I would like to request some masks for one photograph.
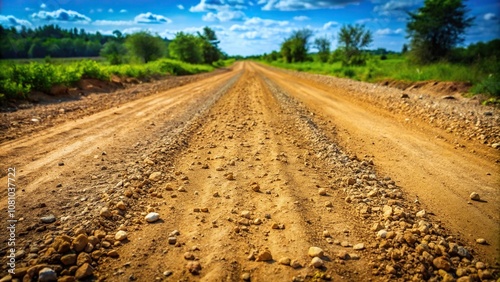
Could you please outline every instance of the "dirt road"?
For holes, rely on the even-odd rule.
[[[498,275],[500,237],[499,154],[492,147],[426,122],[417,113],[409,120],[407,113],[375,103],[355,91],[366,92],[366,84],[272,69],[250,62],[235,64],[231,71],[221,73],[42,130],[0,145],[1,171],[16,167],[16,218],[21,218],[17,224],[16,255],[19,277],[38,278],[43,268],[50,268],[62,279],[95,279],[105,281],[298,281],[324,279],[355,281],[398,279],[402,280],[461,277],[492,279]],[[480,117],[482,124],[492,124],[489,142],[498,142],[498,110],[466,105],[469,111],[489,111]],[[161,218],[151,224],[144,217],[154,211]],[[470,201],[470,192],[477,192],[484,201]],[[56,222],[43,223],[40,218],[53,214]],[[2,256],[10,254],[6,239],[2,249]],[[3,208],[8,205],[5,192],[1,199]],[[62,249],[63,241],[68,241],[72,248]],[[486,245],[475,243],[478,238],[486,239]],[[10,235],[2,228],[2,239]],[[380,87],[379,92],[396,91]],[[453,104],[458,116],[461,108]],[[8,181],[4,172],[1,184]],[[3,263],[5,274],[10,267]]]

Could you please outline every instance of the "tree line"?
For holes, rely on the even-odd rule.
[[[401,53],[407,53],[410,60],[419,64],[426,64],[441,61],[446,61],[464,63],[471,63],[479,60],[492,59],[496,60],[500,55],[500,40],[496,39],[486,43],[480,43],[473,44],[466,48],[457,46],[464,41],[464,33],[472,24],[474,18],[467,16],[468,11],[462,0],[425,0],[424,5],[415,12],[408,13],[408,20],[406,28],[410,44],[404,44]],[[349,24],[342,26],[337,35],[338,49],[331,51],[331,40],[327,37],[319,37],[312,41],[313,33],[310,29],[296,30],[282,42],[279,51],[274,51],[269,54],[264,54],[263,58],[268,61],[275,61],[280,60],[286,63],[294,63],[314,60],[309,55],[309,48],[314,47],[317,51],[315,57],[317,61],[324,63],[341,61],[344,66],[365,64],[369,54],[381,54],[382,60],[388,52],[383,49],[369,51],[365,49],[373,42],[373,34],[362,25],[353,25]]]
[[[49,57],[58,58],[81,57],[94,57],[101,56],[106,58],[112,64],[119,64],[131,62],[140,62],[147,63],[163,57],[168,57],[189,63],[202,64],[212,64],[228,56],[218,47],[219,41],[215,32],[210,27],[204,27],[202,31],[195,34],[190,34],[182,32],[177,33],[173,39],[163,38],[145,31],[124,35],[119,30],[115,30],[112,35],[104,35],[98,32],[90,34],[83,29],[63,29],[56,25],[48,25],[32,29],[23,27],[19,30],[13,27],[8,29],[0,26],[0,59],[33,58],[42,58]]]

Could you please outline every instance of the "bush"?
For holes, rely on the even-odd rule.
[[[487,78],[483,80],[479,83],[475,85],[471,88],[471,92],[475,94],[488,94],[496,97],[500,97],[500,78],[498,75],[494,75],[490,74]]]

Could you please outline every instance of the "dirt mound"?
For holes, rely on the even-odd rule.
[[[472,85],[471,83],[461,82],[453,82],[431,81],[409,82],[394,80],[387,80],[377,83],[380,85],[397,88],[403,90],[419,90],[424,91],[429,94],[440,97],[445,96],[452,95],[456,95],[460,96],[468,92]]]

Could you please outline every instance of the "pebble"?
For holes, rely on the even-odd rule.
[[[260,252],[259,252],[257,256],[256,257],[256,261],[269,261],[273,260],[271,252],[269,250],[265,250]]]
[[[364,250],[365,248],[365,247],[364,243],[359,243],[353,246],[354,251],[355,250]]]
[[[416,217],[417,217],[421,218],[426,216],[426,214],[427,214],[425,210],[422,210],[416,213]]]
[[[127,237],[128,233],[125,231],[121,230],[117,232],[114,237],[115,239],[115,240],[119,241],[123,241],[123,240],[127,239]]]
[[[320,268],[324,266],[324,263],[322,259],[318,257],[314,257],[311,261],[310,265],[316,268]]]
[[[52,223],[56,221],[56,217],[54,215],[50,214],[50,215],[42,217],[40,219],[42,223],[46,223],[47,224]]]
[[[83,251],[87,245],[89,241],[87,236],[83,234],[80,234],[73,240],[72,245],[74,251],[79,252]]]
[[[153,181],[157,182],[156,181],[160,180],[161,176],[161,172],[154,172],[149,175],[149,180]]]
[[[320,188],[318,191],[319,195],[323,196],[327,196],[327,190],[324,188]]]
[[[38,281],[41,282],[50,282],[57,281],[57,275],[55,271],[53,269],[49,268],[46,267],[46,268],[41,269],[38,274]]]
[[[290,264],[291,267],[295,269],[302,268],[302,264],[297,260],[292,260]]]
[[[148,223],[152,223],[157,221],[158,219],[159,221],[160,215],[158,213],[154,212],[152,212],[148,213],[145,217],[145,219]]]
[[[487,243],[487,241],[483,238],[480,238],[476,239],[476,242],[479,244],[486,245]]]
[[[384,238],[388,237],[387,236],[387,232],[388,233],[386,230],[382,229],[383,230],[379,230],[377,233],[377,237]]]
[[[79,280],[89,277],[93,275],[93,268],[88,264],[90,263],[84,263],[83,265],[78,268],[75,274],[75,278]]]
[[[324,251],[321,248],[317,247],[310,247],[308,251],[308,255],[311,257],[322,257],[324,255]]]
[[[121,201],[117,203],[116,206],[119,210],[125,211],[126,210],[126,206],[124,202],[122,201]]]
[[[250,281],[251,277],[250,273],[246,272],[241,275],[241,279],[244,281]]]
[[[169,270],[168,270],[164,272],[163,271],[163,275],[166,277],[168,277],[172,275],[173,273],[173,271]]]
[[[186,267],[189,272],[194,275],[198,275],[202,268],[200,263],[197,261],[191,261],[187,263]]]
[[[291,263],[291,259],[287,257],[284,257],[279,260],[279,264],[284,265],[290,265]]]
[[[440,256],[442,257],[438,257],[433,260],[433,265],[438,269],[442,269],[446,271],[448,271],[451,269],[451,265],[447,258]]]
[[[168,238],[168,242],[171,246],[172,245],[176,244],[177,240],[177,238],[175,237],[170,237]]]
[[[480,199],[480,195],[478,193],[474,192],[473,191],[470,195],[470,199],[475,201],[479,201]]]

